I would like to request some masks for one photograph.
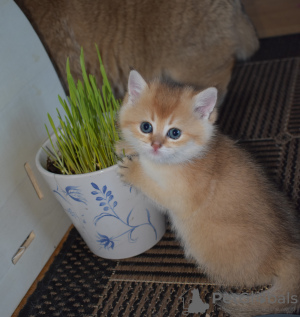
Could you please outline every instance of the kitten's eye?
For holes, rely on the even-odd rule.
[[[167,136],[173,139],[177,139],[181,136],[181,132],[180,130],[176,128],[173,128],[169,130],[167,134]]]
[[[151,133],[153,130],[152,125],[148,122],[142,122],[140,128],[143,133]]]

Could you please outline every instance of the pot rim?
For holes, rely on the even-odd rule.
[[[67,178],[65,177],[72,178],[76,178],[89,177],[92,175],[102,174],[105,173],[109,173],[117,169],[117,164],[114,165],[101,170],[87,173],[79,174],[65,175],[67,174],[58,174],[50,172],[43,167],[41,163],[42,155],[44,153],[46,154],[43,149],[43,147],[45,147],[47,143],[51,143],[50,142],[48,138],[47,139],[42,145],[39,149],[36,155],[35,159],[35,163],[39,172],[43,174],[48,177],[52,177],[55,176],[55,178]],[[56,137],[54,133],[51,137],[52,141],[56,141]]]

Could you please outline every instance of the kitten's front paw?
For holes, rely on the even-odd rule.
[[[131,185],[135,185],[134,182],[136,172],[138,164],[138,155],[128,155],[124,157],[118,162],[118,173],[120,177],[121,181],[122,181]]]

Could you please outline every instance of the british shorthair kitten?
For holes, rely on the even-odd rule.
[[[251,56],[258,49],[258,41],[254,28],[243,9],[239,0],[124,0],[70,0],[51,1],[47,0],[15,0],[27,16],[40,37],[65,84],[66,80],[65,64],[69,56],[73,76],[77,79],[81,78],[81,71],[79,59],[81,45],[84,49],[87,72],[96,75],[99,85],[101,81],[98,59],[94,43],[98,45],[109,81],[112,85],[116,97],[124,97],[130,67],[139,70],[143,77],[150,80],[157,77],[166,78],[175,82],[193,85],[202,88],[214,85],[219,89],[220,103],[226,92],[235,59],[243,60]]]
[[[172,87],[157,81],[147,83],[137,71],[131,71],[128,84],[128,92],[119,113],[119,123],[123,138],[118,147],[119,152],[125,149],[125,156],[119,164],[119,174],[122,180],[138,189],[167,211],[175,231],[183,245],[186,256],[194,259],[213,281],[227,285],[249,287],[272,284],[271,288],[258,295],[254,295],[248,303],[237,296],[227,294],[226,303],[221,304],[223,310],[237,317],[280,312],[291,312],[300,307],[300,225],[295,212],[283,194],[277,191],[264,175],[262,170],[245,151],[241,150],[231,139],[220,133],[214,125],[215,115],[213,111],[217,98],[217,88],[211,88],[198,92],[188,87]],[[292,296],[292,300],[288,302],[283,300],[288,295]]]

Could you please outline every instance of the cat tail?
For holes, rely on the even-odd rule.
[[[230,314],[231,317],[250,317],[268,314],[283,313],[291,313],[300,311],[300,256],[288,263],[285,260],[285,267],[283,267],[280,274],[275,279],[273,285],[267,290],[257,294],[239,294],[241,295],[233,294],[223,294],[223,301],[220,306],[223,311]]]
[[[240,0],[234,0],[235,4],[235,21],[234,25],[236,37],[236,58],[239,60],[245,60],[249,58],[258,50],[259,46],[259,41],[257,36],[256,31],[253,25],[245,12]]]

